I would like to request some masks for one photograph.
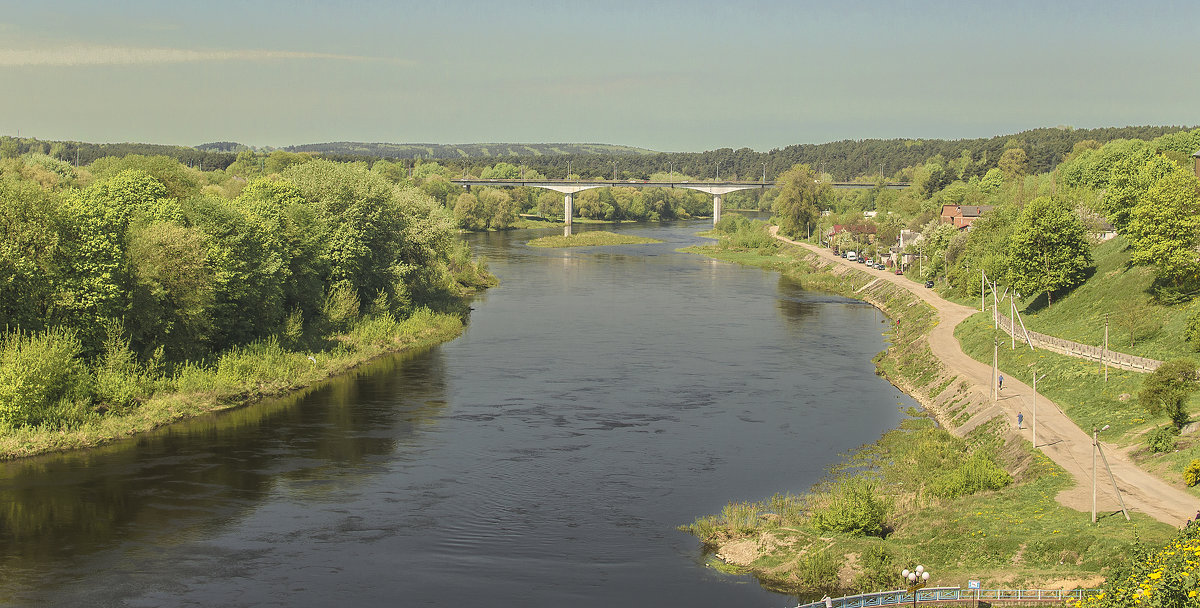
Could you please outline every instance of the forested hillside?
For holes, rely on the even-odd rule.
[[[397,159],[414,159],[439,160],[473,158],[518,157],[530,157],[576,155],[630,156],[654,154],[651,150],[618,145],[602,144],[533,143],[529,144],[499,143],[453,144],[405,144],[350,142],[331,142],[325,143],[288,146],[282,149],[291,152],[310,152],[333,156],[349,156]]]
[[[680,174],[699,179],[762,179],[772,180],[796,164],[804,163],[836,180],[868,179],[881,175],[886,179],[910,179],[906,170],[940,158],[942,163],[966,160],[964,179],[985,174],[990,168],[996,168],[1005,149],[1022,148],[1032,173],[1050,172],[1080,142],[1093,141],[1101,144],[1120,139],[1152,139],[1185,128],[1169,126],[1142,126],[1087,129],[1042,128],[988,138],[952,140],[929,139],[847,140],[818,144],[798,144],[766,152],[728,148],[699,152],[658,152],[625,146],[605,144],[413,144],[338,142],[289,146],[279,150],[287,153],[317,155],[341,162],[365,162],[369,165],[379,160],[400,160],[410,167],[421,161],[435,161],[451,168],[453,173],[478,173],[484,168],[500,161],[533,170],[553,179],[565,177],[569,163],[572,174],[585,178],[615,177],[622,179],[646,179],[655,174]],[[99,144],[0,137],[0,157],[39,152],[81,166],[100,158],[133,154],[169,156],[188,166],[209,170],[226,168],[243,152],[264,158],[278,150],[254,148],[237,142],[211,142],[194,148],[133,143]]]

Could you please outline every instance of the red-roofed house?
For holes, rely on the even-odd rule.
[[[991,205],[957,205],[947,204],[942,206],[941,217],[941,223],[953,224],[957,229],[969,229],[972,222],[993,209]]]

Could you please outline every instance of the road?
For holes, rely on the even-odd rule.
[[[978,310],[942,299],[934,292],[892,272],[872,269],[843,259],[826,249],[784,238],[776,234],[777,226],[771,232],[777,239],[806,248],[828,261],[848,265],[909,290],[935,309],[940,320],[929,335],[930,349],[950,371],[970,383],[970,389],[990,399],[992,368],[964,354],[954,334],[956,326]],[[1039,394],[1038,399],[1038,447],[1050,458],[1073,476],[1078,483],[1055,498],[1065,506],[1087,512],[1092,509],[1092,437],[1067,417],[1056,404]],[[1138,511],[1170,525],[1180,526],[1200,511],[1200,500],[1184,491],[1137,467],[1121,450],[1100,442],[1128,509]],[[1020,431],[1027,439],[1032,440],[1031,419],[1033,390],[1008,374],[1000,397],[994,406],[1015,428],[1017,412],[1024,412],[1026,428]],[[1098,511],[1109,514],[1121,507],[1098,460]]]

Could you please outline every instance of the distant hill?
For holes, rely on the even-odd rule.
[[[359,156],[399,159],[421,158],[430,160],[445,159],[508,157],[571,156],[583,155],[634,156],[656,154],[655,151],[627,146],[604,144],[574,144],[560,143],[538,144],[499,143],[449,144],[406,144],[351,142],[330,142],[292,146],[281,148],[289,152],[306,152],[330,155]]]
[[[223,141],[221,142],[212,142],[199,145],[194,147],[198,150],[209,152],[214,152],[237,153],[246,150],[254,151],[256,148],[236,142],[231,142]]]

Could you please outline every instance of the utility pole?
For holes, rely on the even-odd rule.
[[[986,275],[985,271],[981,267],[981,312],[986,311]]]
[[[997,380],[998,364],[998,340],[994,334],[994,345],[992,369],[992,379],[991,383],[992,387],[993,402],[998,401],[998,384]]]
[[[1125,516],[1127,521],[1131,521],[1130,520],[1123,498],[1115,482],[1115,478],[1112,473],[1106,457],[1098,440],[1098,433],[1109,428],[1109,424],[1099,429],[1093,428],[1092,479],[1093,498],[1092,499],[1092,523],[1095,524],[1097,520],[1096,513],[1096,466],[1095,459],[1098,451],[1109,475],[1110,481],[1119,500],[1122,508],[1122,512]]]
[[[1011,341],[1011,350],[1015,350],[1015,319],[1016,315],[1015,306],[1015,291],[1009,296],[1010,302],[1010,327],[1009,329]]]
[[[1104,381],[1107,382],[1108,376],[1107,354],[1108,346],[1108,313],[1105,313],[1105,340],[1101,358],[1102,364],[1104,368]]]
[[[1037,436],[1036,432],[1037,418],[1036,400],[1037,396],[1037,384],[1040,378],[1044,378],[1046,374],[1044,374],[1039,378],[1036,371],[1036,362],[1030,364],[1033,375],[1032,413],[1032,430],[1033,446],[1037,448]]]

